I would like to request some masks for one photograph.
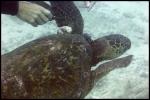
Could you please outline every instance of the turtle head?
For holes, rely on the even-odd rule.
[[[131,46],[131,41],[126,37],[122,35],[118,34],[111,34],[113,35],[104,36],[106,37],[99,38],[93,41],[91,45],[92,45],[93,53],[93,65],[97,64],[99,61],[108,60],[115,58],[120,56],[128,50]]]

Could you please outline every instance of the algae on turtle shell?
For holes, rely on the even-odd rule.
[[[90,45],[86,42],[84,38],[79,35],[60,35],[58,36],[54,35],[52,36],[46,37],[30,42],[11,52],[2,56],[2,97],[5,98],[60,98],[72,97],[73,98],[80,97],[84,91],[90,87],[90,67],[91,57],[90,53],[87,53],[86,48],[90,48]]]

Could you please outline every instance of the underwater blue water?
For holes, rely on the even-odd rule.
[[[149,13],[148,9],[149,5],[148,2],[137,1],[136,3],[135,1],[129,2],[130,1],[123,2],[119,2],[113,1],[109,2],[105,1],[98,1],[93,7],[90,11],[83,7],[82,2],[75,2],[79,8],[84,19],[85,26],[84,27],[84,32],[89,33],[93,39],[94,39],[110,34],[117,33],[122,34],[126,36],[131,40],[132,44],[131,49],[126,52],[123,56],[129,55],[130,54],[134,55],[133,60],[129,66],[125,68],[119,69],[112,71],[104,77],[98,81],[92,90],[85,98],[141,98],[149,98],[149,84],[148,86],[149,78],[149,70],[148,72],[149,66],[149,56],[148,58],[149,52],[149,28],[148,30],[149,22]],[[1,55],[8,52],[13,50],[18,47],[28,42],[38,38],[42,36],[50,35],[51,34],[55,34],[58,28],[56,26],[55,22],[49,22],[44,25],[36,27],[32,27],[32,26],[22,21],[15,16],[6,15],[2,15],[2,20],[1,24],[2,26],[2,38],[1,43],[2,41]]]

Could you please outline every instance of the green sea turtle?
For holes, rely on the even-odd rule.
[[[110,59],[117,57],[124,53],[126,50],[130,48],[130,43],[129,39],[121,35],[117,34],[106,36],[93,41],[90,44],[82,35],[76,34],[60,34],[58,35],[53,35],[35,40],[24,45],[9,53],[5,54],[1,56],[2,60],[1,82],[2,92],[2,98],[37,98],[39,99],[44,98],[48,99],[65,98],[83,98],[89,93],[93,86],[95,80],[104,75],[108,72],[115,68],[120,67],[124,67],[129,64],[131,60],[131,56],[126,58],[126,60],[122,60],[118,65],[114,65],[115,61],[111,62],[111,64],[98,68],[92,71],[91,68],[98,62],[103,60]]]
[[[91,70],[92,66],[96,65],[100,61],[101,61],[118,57],[124,53],[124,52],[130,48],[131,44],[130,40],[122,35],[114,34],[93,40],[92,40],[87,36],[81,33],[80,32],[84,29],[80,30],[71,26],[73,31],[74,29],[73,34],[69,34],[63,30],[63,34],[56,34],[40,38],[30,42],[8,53],[1,56],[2,60],[1,73],[1,88],[2,92],[1,94],[3,99],[6,98],[20,98],[20,99],[24,98],[28,99],[29,98],[40,99],[44,98],[45,99],[53,99],[83,98],[89,93],[97,79],[99,79],[110,71],[116,68],[120,67],[124,67],[128,65],[131,61],[132,56],[128,56],[124,58],[116,59],[102,65],[94,70]],[[80,20],[73,20],[72,24],[73,23]],[[77,34],[74,32],[77,31]]]

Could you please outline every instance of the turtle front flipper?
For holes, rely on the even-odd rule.
[[[122,35],[118,34],[114,34],[106,36],[105,36],[101,38],[94,40],[92,44],[93,52],[93,65],[94,65],[99,62],[105,60],[109,60],[120,56],[128,50],[131,46],[131,41],[126,37]]]
[[[102,64],[96,68],[96,69],[92,71],[93,79],[93,83],[96,83],[98,79],[102,78],[104,76],[111,71],[117,68],[127,67],[131,62],[133,57],[133,55],[130,55],[128,56],[116,59],[113,60]]]

